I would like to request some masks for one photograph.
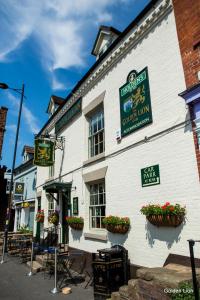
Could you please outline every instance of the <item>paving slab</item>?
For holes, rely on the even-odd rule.
[[[49,292],[54,288],[54,280],[53,276],[50,278],[48,277],[44,279],[43,273],[37,273],[31,277],[25,276],[29,272],[29,268],[24,264],[19,264],[19,258],[9,256],[5,258],[5,262],[2,264],[0,264],[0,299],[3,300],[48,300],[52,299],[54,300],[58,299],[79,300],[93,300],[93,289],[90,285],[87,289],[84,289],[84,283],[75,285],[67,282],[67,286],[72,288],[72,293],[67,295],[60,293],[54,295]]]

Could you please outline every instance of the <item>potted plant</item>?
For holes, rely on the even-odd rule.
[[[140,211],[141,211],[141,213],[145,215],[148,221],[152,224],[156,226],[160,226],[175,227],[179,226],[183,221],[186,213],[186,209],[185,207],[181,207],[180,204],[171,204],[167,201],[164,205],[156,204],[150,204],[142,207]]]
[[[110,232],[115,233],[119,233],[124,234],[129,230],[130,224],[130,219],[127,217],[122,217],[114,216],[110,215],[110,216],[103,218],[102,222],[106,229]]]
[[[25,202],[22,204],[22,208],[28,208],[30,206],[29,202]]]
[[[84,225],[84,219],[81,217],[71,216],[73,217],[66,217],[66,220],[69,226],[74,229],[77,230],[82,230]]]
[[[56,227],[58,225],[59,221],[59,212],[56,210],[50,214],[48,218],[48,222],[55,225]]]
[[[37,214],[36,215],[36,222],[41,223],[45,222],[44,221],[44,210],[38,210]]]

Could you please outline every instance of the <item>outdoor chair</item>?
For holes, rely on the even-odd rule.
[[[69,281],[76,285],[79,281],[80,282],[84,281],[85,275],[84,277],[84,272],[85,264],[86,260],[83,252],[70,252],[69,255],[64,254],[66,255],[60,254],[58,257],[58,267],[59,265],[58,271],[60,279],[59,280],[59,287],[61,287],[63,282],[65,281]]]

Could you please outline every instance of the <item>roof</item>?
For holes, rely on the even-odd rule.
[[[39,137],[45,128],[53,119],[59,112],[67,101],[73,96],[81,85],[100,64],[109,54],[120,42],[129,32],[133,29],[152,8],[154,8],[155,4],[161,0],[151,0],[139,14],[125,29],[111,45],[101,56],[91,67],[87,72],[81,79],[67,96],[65,99],[65,102],[62,103],[56,111],[48,120],[37,135]]]
[[[26,145],[23,147],[22,154],[23,156],[24,152],[28,153],[29,154],[34,154],[34,147]]]
[[[50,98],[50,99],[46,113],[47,111],[48,113],[50,105],[52,101],[57,105],[59,106],[65,103],[65,99],[57,96],[56,95],[52,95]]]
[[[92,55],[95,55],[94,51],[98,40],[101,32],[105,30],[105,31],[109,31],[112,32],[118,36],[121,34],[121,31],[120,31],[113,27],[110,27],[102,25],[99,27],[99,30],[93,46],[93,48],[91,52]]]
[[[24,170],[34,167],[33,160],[33,158],[31,158],[31,159],[21,164],[14,169],[14,172],[15,176],[20,173],[23,172],[24,172]],[[36,170],[36,165],[35,168]]]

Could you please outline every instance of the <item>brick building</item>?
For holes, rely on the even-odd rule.
[[[5,173],[7,168],[5,166],[1,166],[0,164],[0,231],[4,229],[6,213],[7,203],[6,187],[7,181],[8,180],[4,179],[4,175]],[[8,109],[5,107],[1,107],[0,110],[0,161],[1,159],[3,144],[4,135],[6,122],[7,112]]]
[[[6,123],[7,111],[8,109],[5,107],[0,107],[0,161],[1,159],[2,151],[3,143],[5,128]]]
[[[181,55],[185,78],[186,86],[187,89],[179,94],[185,99],[187,106],[188,104],[192,121],[192,125],[195,147],[199,175],[200,177],[200,152],[199,148],[200,142],[200,21],[200,0],[173,0],[174,11],[179,42],[179,44]]]

